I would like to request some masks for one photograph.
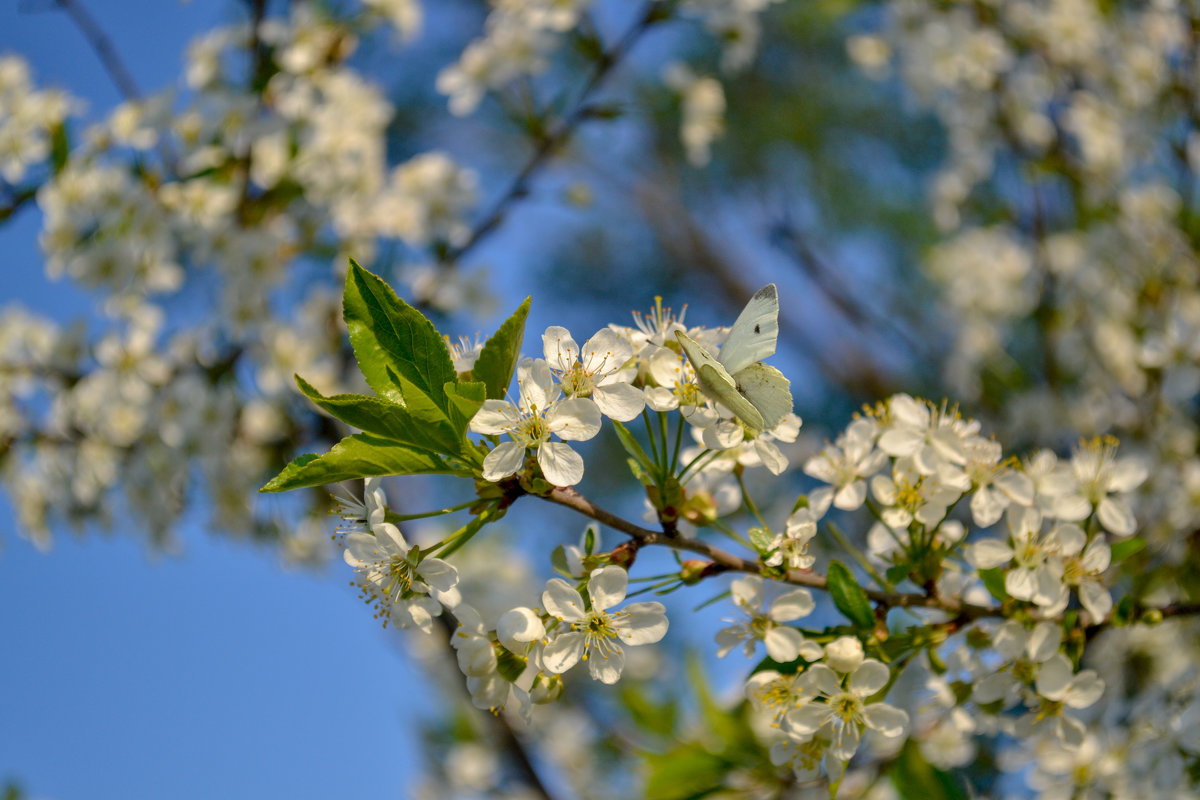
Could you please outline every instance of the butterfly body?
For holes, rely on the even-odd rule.
[[[716,358],[702,346],[682,332],[676,332],[677,339],[695,369],[700,389],[705,395],[726,407],[749,427],[757,431],[773,429],[793,408],[789,381],[776,369],[760,362],[775,353],[778,334],[778,297],[775,285],[771,284],[758,291],[749,301],[731,328],[725,343]]]

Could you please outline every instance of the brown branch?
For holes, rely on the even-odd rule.
[[[641,527],[596,506],[572,488],[556,488],[551,494],[544,496],[549,501],[567,507],[632,537],[640,545],[659,545],[696,553],[708,558],[717,566],[706,573],[737,572],[758,575],[763,574],[763,568],[759,561],[746,559],[716,547],[702,540],[670,534]],[[1002,608],[961,603],[934,595],[911,593],[895,593],[869,589],[863,589],[872,600],[888,608],[928,607],[950,612],[965,621],[986,617],[1004,617]],[[783,577],[785,582],[824,591],[829,590],[826,578],[806,570],[788,570]]]
[[[567,143],[581,123],[591,115],[592,110],[588,103],[591,96],[605,81],[643,35],[652,25],[665,19],[662,4],[651,1],[645,4],[636,21],[611,48],[601,53],[592,72],[585,83],[572,110],[563,117],[553,129],[541,137],[533,153],[513,180],[506,192],[495,203],[491,209],[473,229],[465,242],[457,247],[449,249],[440,259],[439,266],[446,268],[453,266],[499,227],[514,202],[528,194],[530,184],[536,172],[548,162],[555,151]]]

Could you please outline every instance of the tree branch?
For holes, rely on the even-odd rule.
[[[531,156],[513,180],[506,192],[495,203],[491,209],[473,229],[463,244],[446,252],[438,264],[443,267],[452,267],[500,226],[513,203],[528,194],[530,182],[537,171],[549,160],[553,153],[567,142],[581,123],[590,115],[588,100],[626,56],[643,34],[654,24],[664,19],[660,2],[646,2],[635,23],[620,37],[613,47],[601,53],[572,110],[563,117],[554,128],[541,138]]]
[[[550,494],[543,497],[549,501],[567,507],[632,537],[639,545],[659,545],[696,553],[709,558],[716,566],[709,574],[731,571],[759,575],[764,571],[761,564],[721,549],[701,540],[656,531],[636,525],[596,506],[571,488],[557,488]],[[928,607],[935,608],[952,613],[965,621],[986,617],[1004,617],[1003,609],[997,607],[960,603],[945,598],[919,593],[898,593],[863,589],[872,600],[888,608]],[[828,591],[827,579],[810,571],[788,570],[783,578],[787,583]]]
[[[57,6],[69,16],[88,42],[120,93],[128,101],[136,101],[141,99],[142,95],[131,73],[125,65],[111,40],[79,0],[54,0]]]

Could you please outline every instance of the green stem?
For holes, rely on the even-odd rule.
[[[702,459],[707,456],[711,456],[715,457],[720,451],[714,451],[705,449],[685,465],[683,469],[679,474],[678,479],[681,484],[685,482],[685,477],[692,468]]]
[[[682,413],[680,413],[676,429],[674,449],[670,465],[670,474],[674,474],[677,467],[681,450],[684,421]]]
[[[465,509],[479,501],[475,498],[451,507],[420,513],[403,515],[387,512],[385,516],[385,520],[394,524],[405,521],[427,518],[448,514]]]
[[[442,541],[428,549],[426,553],[438,552],[438,558],[445,558],[466,544],[472,538],[487,524],[495,521],[504,516],[505,511],[497,511],[496,505],[491,505],[472,520]]]
[[[658,417],[660,434],[662,446],[662,456],[661,473],[665,478],[668,473],[669,465],[667,452],[669,440],[669,427],[666,414],[661,412],[656,412]]]
[[[708,525],[710,527],[742,544],[752,551],[756,550],[752,543],[746,538],[722,520],[718,518],[714,518]]]
[[[760,524],[769,534],[774,535],[770,527],[767,523],[749,494],[745,485],[743,477],[741,473],[735,470],[736,477],[743,496],[743,499],[747,507]]]
[[[663,460],[659,455],[654,427],[651,422],[648,410],[643,410],[642,414],[645,424],[649,440],[654,463],[661,469]],[[662,480],[660,477],[655,480]]]
[[[837,543],[857,561],[872,579],[885,591],[893,591],[893,585],[882,576],[870,562],[858,547],[854,546],[843,534],[835,523],[831,521],[826,521],[826,528]]]

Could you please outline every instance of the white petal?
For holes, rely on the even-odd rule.
[[[582,458],[569,446],[563,443],[555,442],[546,442],[539,447],[537,453],[537,460],[547,481],[556,486],[564,487],[578,484],[582,479],[584,472],[584,463]]]
[[[589,655],[588,662],[589,672],[592,678],[606,684],[615,684],[620,678],[624,665],[624,654],[620,647],[614,647],[602,655],[593,649]]]
[[[544,413],[561,394],[561,389],[555,382],[548,363],[542,359],[524,359],[518,367],[518,385],[522,409],[528,412],[536,411]]]
[[[631,645],[650,644],[661,640],[667,631],[668,623],[664,606],[657,602],[632,603],[622,611],[622,623],[617,630],[619,638],[625,643]]]
[[[804,673],[804,680],[815,692],[829,696],[837,694],[841,691],[840,679],[832,669],[824,664],[815,664]]]
[[[799,588],[778,596],[773,603],[769,614],[770,618],[778,622],[784,622],[794,620],[809,615],[813,610],[815,605],[812,594],[807,589]]]
[[[1044,662],[1057,653],[1061,645],[1063,634],[1062,629],[1059,625],[1049,622],[1040,622],[1030,634],[1025,649],[1031,659],[1036,662]]]
[[[1107,488],[1112,492],[1122,493],[1131,491],[1141,485],[1148,478],[1148,468],[1141,460],[1133,458],[1125,458],[1117,461],[1112,472]]]
[[[780,475],[785,471],[788,465],[788,460],[774,443],[760,437],[754,441],[754,449],[764,467],[773,475]]]
[[[989,703],[1007,698],[1016,685],[1016,682],[1009,673],[995,673],[982,679],[975,684],[972,697],[979,703]]]
[[[621,369],[633,354],[631,345],[610,329],[605,328],[599,331],[585,343],[582,353],[582,364],[588,372],[599,378],[614,374]]]
[[[496,630],[499,641],[509,650],[513,652],[520,652],[531,642],[537,641],[545,637],[546,633],[542,620],[531,609],[524,607],[517,607],[506,612],[498,619]]]
[[[866,659],[855,671],[851,676],[849,684],[850,690],[861,696],[868,696],[877,692],[885,686],[890,676],[890,672],[887,666],[874,659]]]
[[[863,712],[864,721],[868,727],[874,729],[882,735],[889,738],[901,736],[907,727],[909,720],[908,714],[901,709],[882,703],[878,703],[866,707]]]
[[[833,505],[842,510],[855,510],[861,507],[866,500],[867,485],[865,480],[857,480],[839,489],[834,497]]]
[[[482,475],[484,480],[495,482],[514,474],[522,467],[524,461],[525,447],[515,442],[504,442],[491,451],[484,459]]]
[[[1033,569],[1018,568],[1008,572],[1005,576],[1005,588],[1010,596],[1022,600],[1031,601],[1036,593],[1036,586]]]
[[[552,368],[562,371],[570,370],[579,359],[579,347],[566,328],[559,326],[550,326],[542,336],[545,359]]]
[[[829,748],[830,753],[843,761],[847,761],[852,758],[857,748],[861,736],[857,723],[851,723],[835,730],[834,736]]]
[[[979,569],[989,569],[1008,564],[1012,560],[1014,553],[1010,546],[998,539],[984,539],[969,546],[965,552],[966,560],[973,566]]]
[[[384,522],[374,527],[373,531],[380,546],[386,552],[403,556],[407,554],[410,548],[398,527],[391,523]]]
[[[628,574],[622,567],[612,565],[593,570],[588,581],[588,591],[592,604],[593,609],[604,610],[613,607],[624,599],[627,591],[628,579]]]
[[[1057,653],[1042,664],[1038,671],[1036,686],[1038,694],[1051,700],[1057,701],[1065,698],[1073,675],[1072,667],[1069,659],[1061,653]]]
[[[1100,503],[1097,509],[1097,515],[1100,522],[1106,529],[1117,536],[1130,536],[1136,531],[1136,520],[1125,500],[1106,496]]]
[[[984,529],[994,524],[1000,519],[1006,504],[1001,501],[999,494],[986,487],[981,487],[973,495],[970,502],[970,508],[975,524]]]
[[[564,580],[560,578],[553,578],[547,582],[546,588],[542,595],[542,604],[546,611],[558,618],[567,622],[578,622],[584,620],[584,607],[583,600],[579,592]]]
[[[794,709],[786,714],[784,723],[789,732],[798,734],[802,737],[810,737],[818,731],[830,713],[828,706],[824,704],[811,702]]]
[[[662,412],[673,410],[679,407],[679,401],[677,395],[667,388],[661,387],[652,387],[645,390],[645,398],[647,406],[653,410]]]
[[[613,383],[603,386],[596,386],[592,392],[592,398],[602,413],[611,419],[623,422],[631,421],[641,414],[646,405],[646,395],[642,390],[627,383]]]
[[[924,432],[915,430],[911,428],[893,428],[883,433],[878,442],[879,448],[890,456],[905,456],[914,454],[924,443]]]
[[[1103,693],[1106,686],[1093,670],[1084,670],[1076,675],[1072,681],[1064,701],[1068,707],[1080,709],[1089,707],[1099,700]]]
[[[600,410],[592,399],[585,398],[569,398],[556,403],[546,415],[547,429],[562,439],[568,441],[585,441],[591,439],[599,432],[601,424]]]
[[[1078,588],[1078,592],[1081,603],[1091,616],[1094,623],[1104,622],[1112,608],[1113,603],[1109,592],[1097,582],[1088,581],[1081,584]]]
[[[565,631],[557,636],[543,648],[541,657],[543,666],[552,673],[563,673],[578,663],[584,652],[585,637],[583,633],[575,631]]]
[[[455,567],[442,559],[434,558],[422,560],[417,569],[418,575],[427,583],[435,589],[443,592],[448,591],[459,583],[459,575]]]
[[[798,657],[803,640],[802,634],[796,629],[785,626],[774,626],[765,632],[763,639],[769,656],[774,660],[781,663],[787,663]]]
[[[515,426],[520,422],[521,415],[517,408],[507,401],[496,399],[487,399],[472,418],[469,427],[472,432],[487,435],[498,435],[506,432]]]

